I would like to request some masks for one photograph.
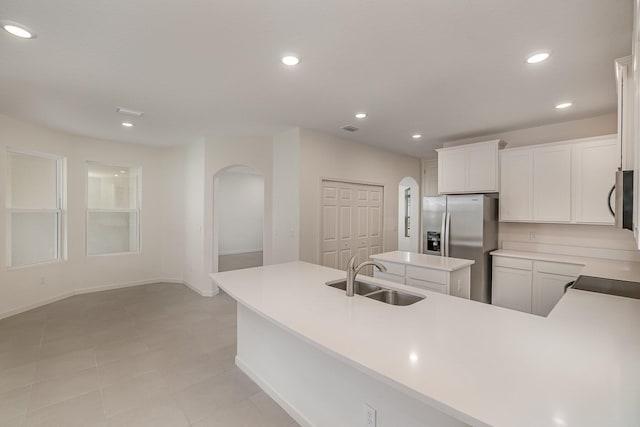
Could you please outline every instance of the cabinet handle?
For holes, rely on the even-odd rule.
[[[612,216],[615,218],[615,213],[612,208],[611,202],[611,198],[615,190],[616,186],[614,184],[608,194],[607,201],[608,208]]]

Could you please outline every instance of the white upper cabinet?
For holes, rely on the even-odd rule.
[[[502,150],[500,154],[500,221],[530,221],[533,217],[533,152],[530,150],[514,150],[516,151]]]
[[[609,210],[608,203],[609,193],[615,182],[615,173],[620,162],[618,141],[614,138],[604,138],[604,139],[575,144],[572,147],[572,158],[573,168],[572,172],[573,198],[573,218],[576,223],[599,224],[614,224],[614,219]]]
[[[620,160],[619,146],[615,135],[614,135],[504,150],[500,154],[500,221],[507,222],[573,223],[594,224],[613,224],[613,219],[607,207],[607,197],[615,179],[615,172]]]
[[[533,220],[537,222],[570,222],[571,218],[571,147],[567,145],[554,146],[534,149],[533,174]]]
[[[490,193],[498,191],[498,150],[504,147],[505,143],[499,140],[490,141],[440,149],[436,150],[438,154],[438,190],[439,194],[472,193]]]

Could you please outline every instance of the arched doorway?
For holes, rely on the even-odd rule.
[[[420,197],[418,184],[413,177],[404,177],[400,182],[398,188],[398,250],[413,252],[419,252],[420,220],[419,213]]]
[[[253,168],[241,165],[224,168],[214,176],[213,197],[213,271],[226,271],[259,266],[263,265],[264,204],[264,195],[265,185],[263,173]]]

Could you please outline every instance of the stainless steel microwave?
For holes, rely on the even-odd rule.
[[[633,189],[634,171],[623,171],[621,170],[616,172],[616,177],[615,184],[612,188],[609,194],[609,209],[615,220],[614,226],[617,228],[632,230],[633,228]],[[611,204],[611,197],[613,194],[615,190],[615,211]]]

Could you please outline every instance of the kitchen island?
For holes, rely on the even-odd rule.
[[[323,283],[344,277],[345,272],[302,262],[295,262],[214,274],[212,278],[218,286],[238,301],[238,347],[236,363],[301,424],[311,426],[364,426],[364,404],[377,410],[377,427],[404,426],[640,426],[640,301],[570,289],[547,318],[531,315],[463,299],[375,279],[368,279],[386,286],[424,295],[426,299],[406,307],[392,306],[357,295],[351,298]]]

